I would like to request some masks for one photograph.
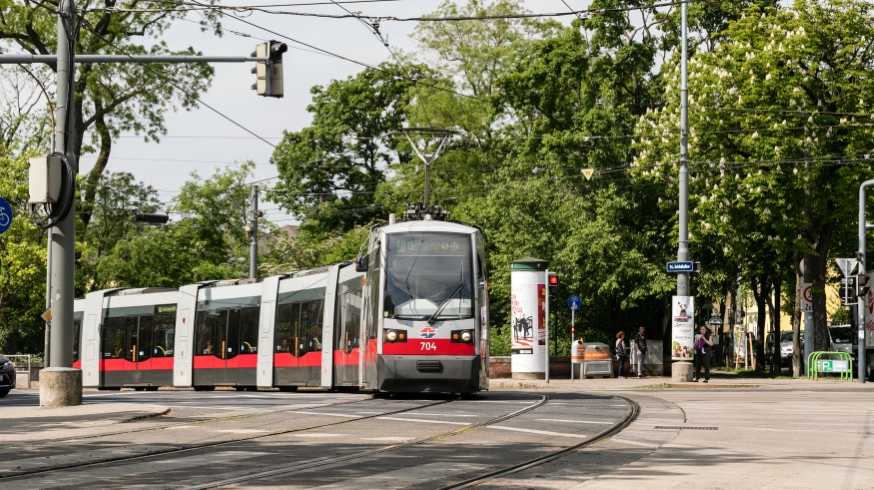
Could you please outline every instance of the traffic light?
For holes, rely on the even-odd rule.
[[[548,286],[550,295],[554,295],[558,294],[559,280],[557,273],[553,272],[548,272]]]
[[[138,210],[134,210],[133,219],[134,222],[139,222],[155,224],[166,224],[169,220],[169,215],[162,213],[144,213]]]
[[[267,61],[258,61],[255,68],[252,69],[252,73],[256,75],[256,83],[252,85],[252,89],[257,91],[257,95],[280,98],[284,96],[283,81],[283,67],[282,56],[288,49],[287,44],[276,41],[268,41],[257,46],[256,51],[252,53],[252,57],[263,58],[267,58]]]
[[[855,296],[857,292],[856,282],[857,280],[856,276],[849,276],[849,277],[841,279],[841,285],[839,291],[839,296],[841,297],[843,305],[855,304],[856,301]]]
[[[866,295],[870,289],[869,283],[870,279],[867,275],[860,274],[858,275],[857,284],[858,294],[856,295],[861,297]]]

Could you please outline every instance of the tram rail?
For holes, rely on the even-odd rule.
[[[73,436],[42,441],[29,441],[25,443],[16,443],[0,446],[2,450],[26,448],[35,449],[47,446],[55,446],[59,443],[85,441],[107,437],[160,430],[171,429],[178,426],[211,423],[241,417],[237,416],[229,416],[201,419],[195,421],[185,420],[173,423],[167,423],[149,427],[141,427],[133,429],[81,436]],[[168,408],[168,412],[144,418],[136,418],[117,422],[121,424],[140,422],[145,422],[173,415],[173,410]],[[299,407],[300,410],[316,409],[363,402],[368,398],[358,399],[326,404],[310,407]],[[274,412],[269,410],[251,409],[249,410],[257,410],[262,413],[254,413],[249,416],[267,415]],[[0,474],[0,480],[5,478]],[[239,409],[243,411],[248,409]]]
[[[554,451],[539,457],[491,471],[491,472],[442,487],[438,490],[457,490],[471,488],[487,482],[517,473],[561,458],[595,444],[620,432],[638,417],[640,410],[639,404],[625,397],[617,396],[627,403],[630,409],[628,415],[621,421],[615,425],[575,445]]]
[[[277,431],[229,440],[161,450],[145,454],[107,458],[102,460],[79,464],[75,464],[15,472],[11,472],[5,475],[0,475],[0,482],[10,481],[39,474],[98,466],[116,463],[194,451],[235,444],[287,434],[300,432],[345,424],[347,423],[399,414],[450,403],[461,398],[454,398],[424,405],[393,411],[363,416],[350,416],[350,419],[306,427]],[[134,429],[132,432],[141,432]],[[345,403],[333,404],[340,405]]]
[[[288,466],[231,478],[214,481],[194,486],[184,487],[184,490],[202,490],[221,487],[233,484],[253,481],[275,476],[292,473],[322,466],[363,458],[402,448],[419,445],[453,436],[479,428],[499,423],[532,411],[549,403],[550,397],[546,395],[537,395],[540,399],[533,404],[513,412],[496,417],[483,422],[472,424],[459,429],[420,439],[413,441],[331,458],[327,458],[302,464]]]

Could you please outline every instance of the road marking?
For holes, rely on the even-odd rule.
[[[290,413],[312,415],[332,416],[336,417],[357,418],[360,418],[360,416],[352,414],[323,413],[321,412],[297,411],[287,411],[284,413]]]
[[[302,433],[298,434],[290,434],[297,437],[318,438],[322,438],[333,437],[345,436],[347,434],[329,433],[317,433],[305,434]]]
[[[416,415],[427,415],[436,416],[459,417],[478,417],[478,415],[465,414],[461,414],[439,413],[428,413],[416,412]]]
[[[575,423],[598,424],[613,425],[613,422],[586,421],[582,420],[576,420],[554,419],[535,419],[538,421],[558,422]]]
[[[470,425],[469,423],[459,422],[454,422],[437,420],[419,419],[411,419],[396,417],[377,417],[377,419],[382,420],[390,420],[410,422],[429,423],[442,424],[465,425],[465,426]]]
[[[254,433],[262,433],[269,432],[265,430],[249,429],[228,429],[224,430],[216,430],[212,432],[229,433],[245,434]]]
[[[658,448],[659,446],[657,445],[635,441],[623,439],[611,438],[610,441],[618,442],[624,444],[640,446],[652,448]]]
[[[361,490],[378,488],[382,490],[391,490],[404,488],[412,486],[419,486],[426,482],[447,477],[458,474],[485,469],[486,465],[463,463],[448,464],[442,462],[410,467],[403,469],[360,478],[351,479],[315,488],[320,489],[345,490]]]
[[[546,431],[520,428],[492,425],[487,428],[523,432],[530,433],[563,437],[582,438],[584,439],[590,436],[579,434],[562,433],[556,432]]]
[[[377,437],[375,438],[362,438],[362,440],[376,441],[393,442],[403,442],[411,440],[416,438],[400,437]]]
[[[174,430],[183,429],[196,428],[199,426],[186,425],[181,426],[167,427],[166,430]]]

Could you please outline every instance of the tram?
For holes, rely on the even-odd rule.
[[[167,386],[212,390],[221,385],[243,390],[274,388],[292,392],[303,386],[352,391],[471,393],[488,389],[488,304],[486,268],[482,229],[450,220],[440,206],[418,207],[406,212],[402,221],[374,225],[368,239],[368,252],[353,261],[259,279],[208,281],[176,288],[119,288],[92,292],[74,303],[74,366],[83,370],[83,386],[104,389],[131,387],[142,391]]]

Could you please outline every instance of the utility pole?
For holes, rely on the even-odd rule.
[[[247,227],[249,233],[250,247],[250,257],[249,278],[254,279],[258,277],[258,219],[262,213],[258,209],[258,202],[259,186],[256,184],[251,186],[251,200],[250,221]]]
[[[82,404],[82,371],[72,368],[72,350],[73,340],[74,266],[75,228],[75,198],[67,217],[51,229],[51,292],[52,326],[50,333],[50,367],[43,370],[40,375],[40,405],[47,408]],[[76,27],[75,5],[72,0],[62,0],[59,7],[57,57],[57,102],[55,108],[55,120],[54,151],[65,154],[74,174],[78,174],[78,166],[73,149],[72,123],[71,119],[74,94],[72,89]],[[75,192],[75,182],[71,182],[69,192]]]
[[[688,152],[688,79],[687,46],[688,42],[687,35],[687,3],[683,2],[682,7],[682,45],[681,80],[680,123],[680,158],[679,181],[679,235],[677,261],[689,261],[688,238],[688,170],[687,166]],[[689,296],[689,281],[690,273],[681,271],[677,276],[677,296]]]
[[[688,246],[688,99],[688,66],[687,3],[682,3],[681,50],[680,153],[678,213],[679,224],[677,262],[690,262]],[[675,382],[687,382],[692,381],[692,364],[686,361],[680,360],[672,364],[672,377]],[[692,304],[688,300],[690,290],[689,285],[690,271],[678,272],[677,281],[676,300]],[[688,341],[687,335],[694,337],[694,319],[688,319],[683,322],[692,321],[692,333],[688,332],[682,324],[675,321],[673,329],[683,328],[683,331],[672,331],[672,336],[676,339],[680,339],[684,342]],[[694,318],[694,309],[691,317]]]

